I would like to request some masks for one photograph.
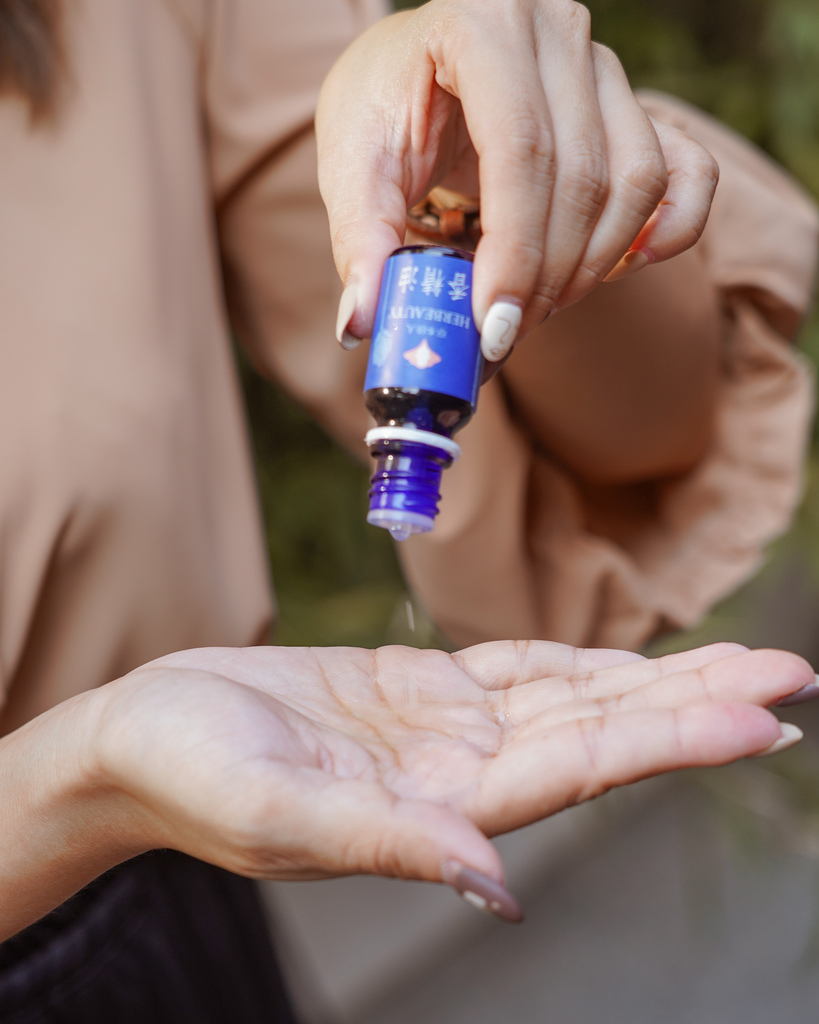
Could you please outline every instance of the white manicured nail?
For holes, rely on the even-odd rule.
[[[336,325],[336,339],[345,350],[352,350],[360,344],[361,340],[351,333],[347,328],[356,310],[357,298],[357,291],[354,284],[348,284],[343,291],[339,304]]]
[[[769,756],[785,750],[793,746],[803,738],[804,732],[798,727],[790,723],[780,723],[781,735],[775,742],[757,754],[751,756],[758,758]]]
[[[485,358],[491,362],[496,362],[503,358],[511,348],[517,335],[522,316],[522,310],[520,306],[512,303],[499,301],[494,303],[490,308],[485,317],[481,334],[481,350]]]

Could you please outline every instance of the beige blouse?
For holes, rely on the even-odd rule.
[[[259,370],[283,383],[346,444],[360,452],[367,424],[360,393],[365,352],[343,353],[331,335],[339,292],[317,189],[311,122],[318,86],[336,55],[381,9],[367,0],[76,0],[67,6],[70,79],[56,123],[32,129],[22,102],[0,100],[0,686],[5,730],[71,695],[171,650],[203,645],[253,643],[263,638],[273,610],[244,424],[229,344],[229,317]],[[709,228],[697,251],[717,301],[700,312],[720,334],[723,351],[719,410],[712,442],[700,464],[676,477],[598,488],[557,462],[545,437],[517,416],[538,376],[549,333],[520,347],[501,379],[483,389],[478,416],[463,434],[464,457],[447,475],[437,531],[401,548],[410,580],[431,613],[458,644],[498,637],[547,637],[573,643],[637,646],[660,627],[690,623],[755,568],[765,542],[786,527],[797,496],[811,401],[808,369],[786,345],[809,300],[816,247],[817,211],[795,186],[749,146],[693,111],[652,95],[645,104],[704,141],[721,163],[722,179]],[[571,316],[595,315],[605,329],[607,297]],[[678,301],[697,309],[701,296],[685,294]]]

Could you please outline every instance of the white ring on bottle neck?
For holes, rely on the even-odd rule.
[[[427,445],[443,451],[456,461],[462,452],[459,445],[451,439],[435,433],[411,427],[385,426],[370,429],[365,436],[365,441],[369,448],[380,440],[396,440]]]

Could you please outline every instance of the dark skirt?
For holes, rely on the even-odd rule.
[[[177,1024],[296,1024],[278,968],[258,891],[253,882],[177,853],[156,850],[119,866],[85,888],[68,902],[0,946],[0,1023],[8,1024]]]

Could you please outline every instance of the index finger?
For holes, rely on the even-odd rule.
[[[480,686],[487,691],[505,690],[511,687],[538,680],[586,675],[597,670],[647,661],[642,655],[624,650],[579,648],[557,642],[533,640],[490,641],[454,653],[451,658]]]

